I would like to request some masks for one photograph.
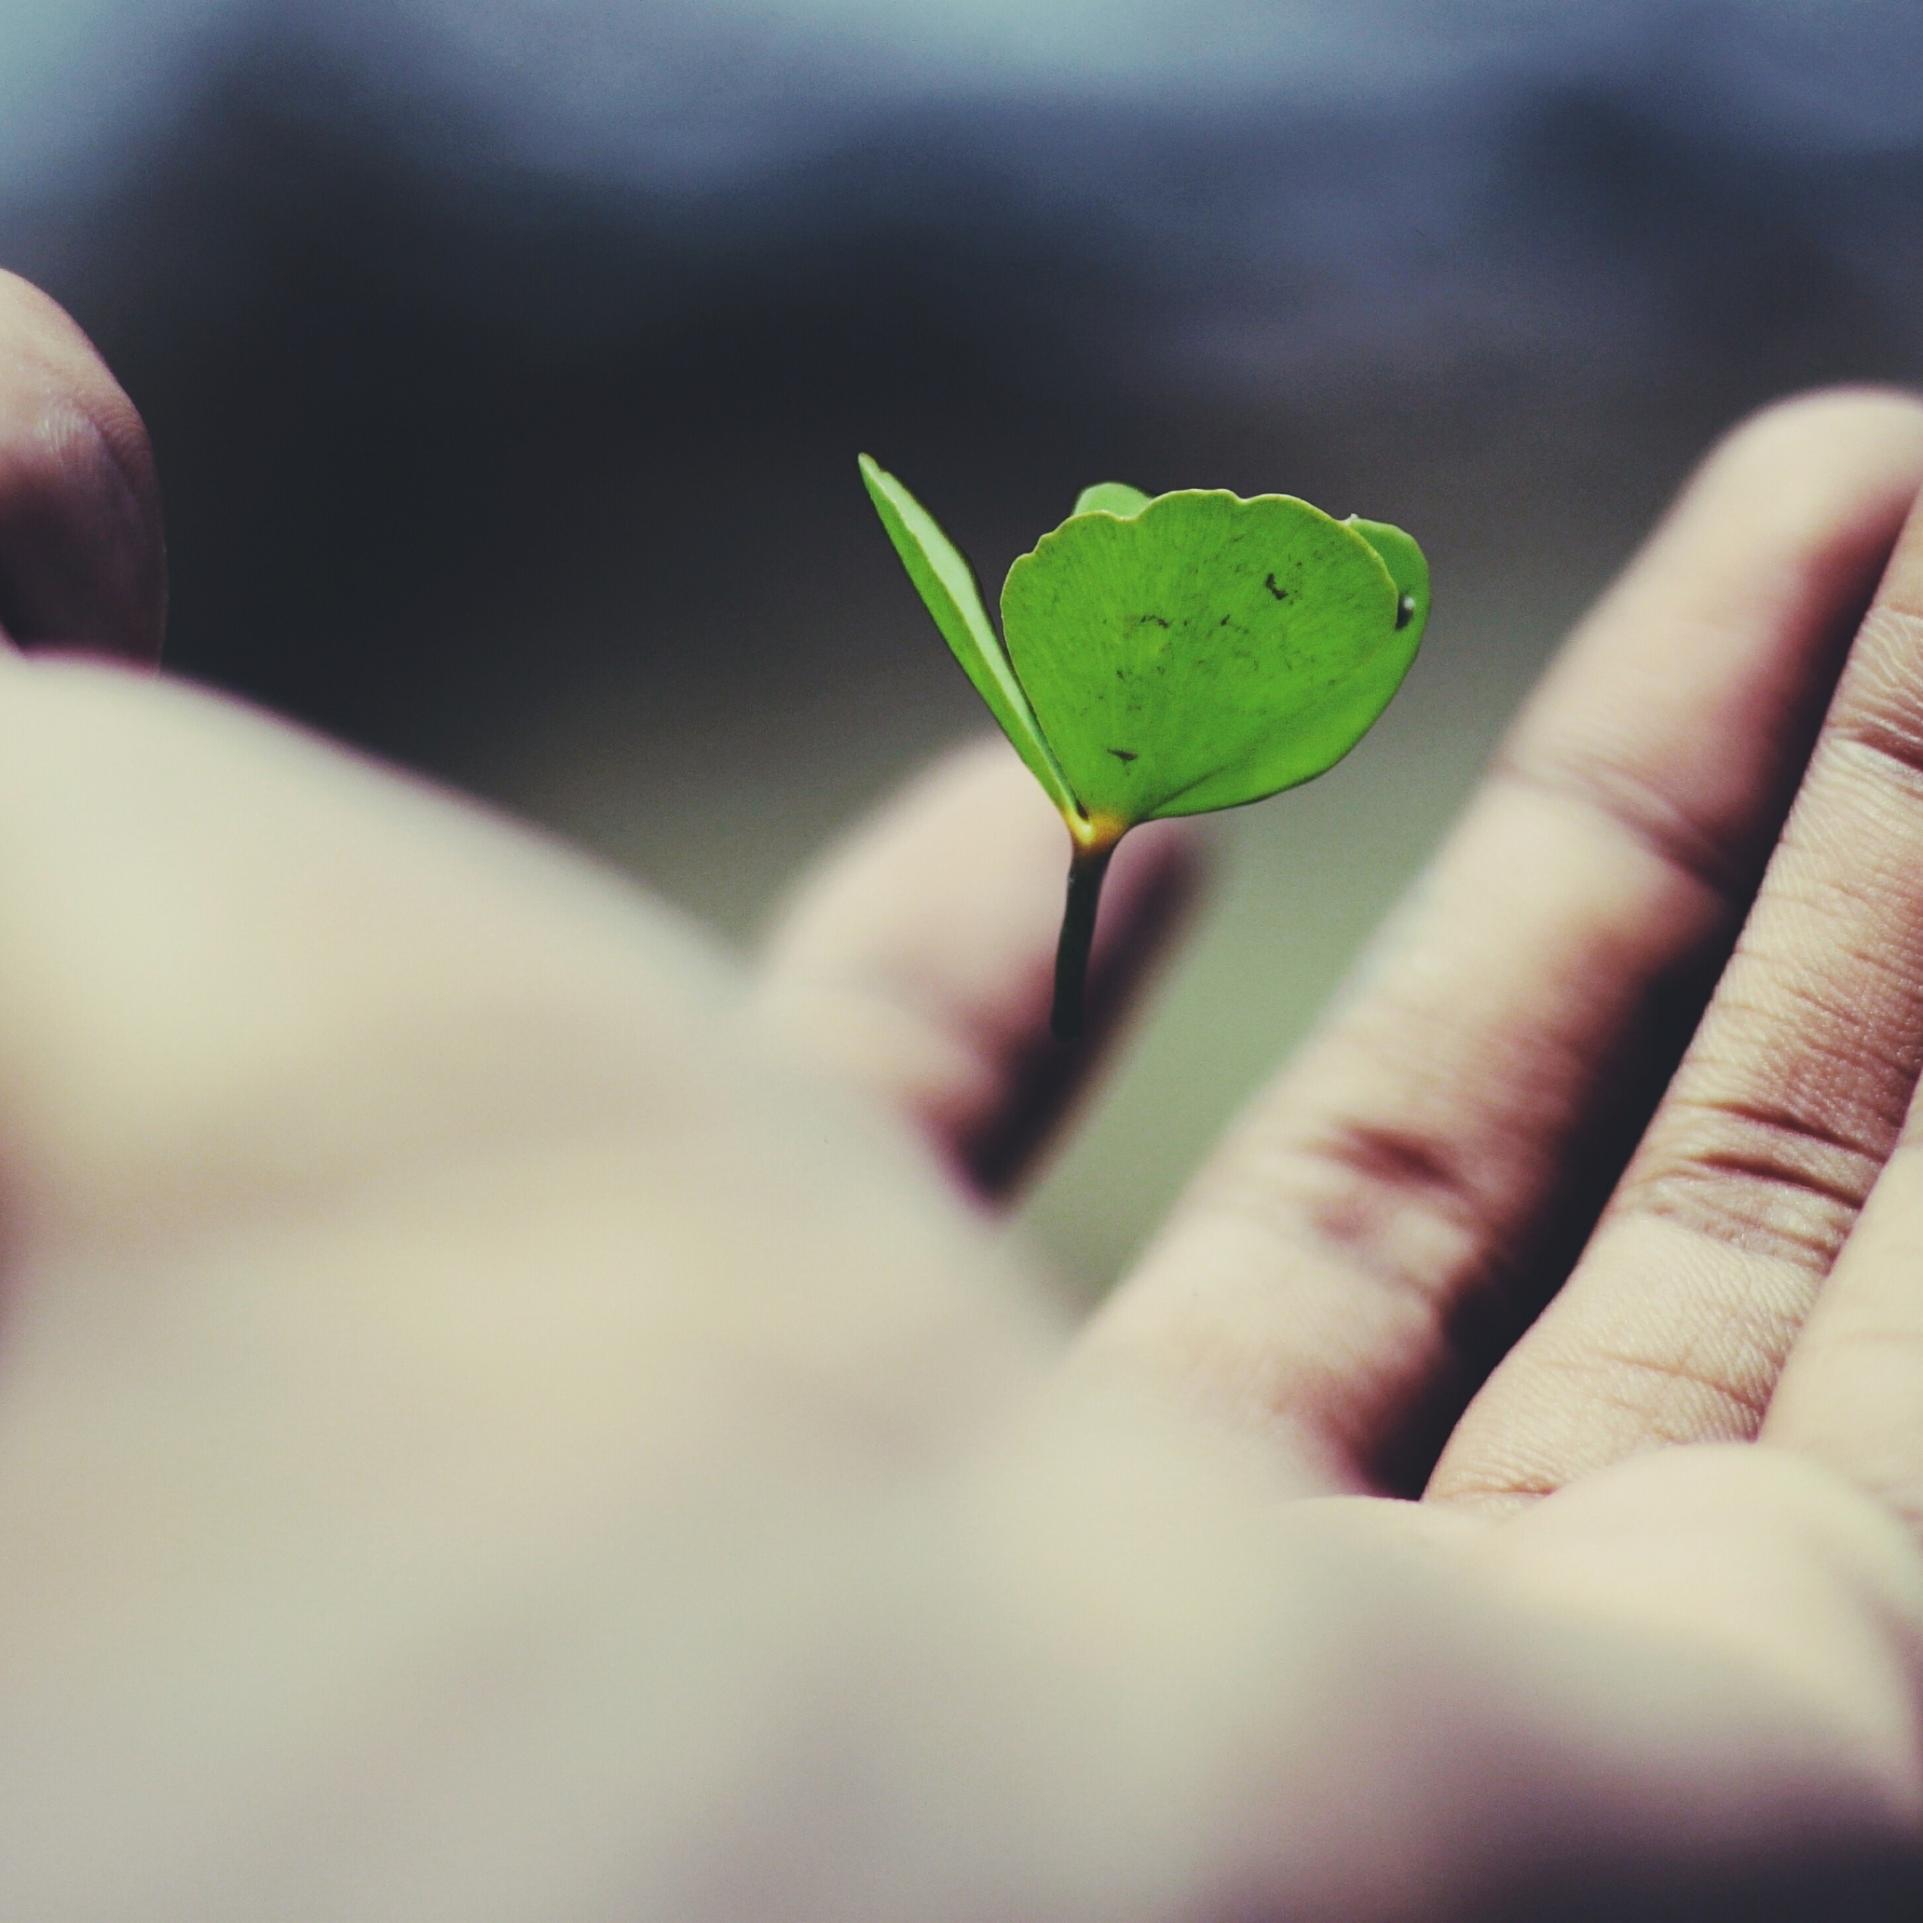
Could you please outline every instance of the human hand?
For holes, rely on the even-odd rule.
[[[212,698],[70,661],[0,667],[0,1111],[6,1223],[0,1398],[0,1889],[20,1916],[717,1918],[1602,1915],[1651,1895],[1710,1905],[1869,1898],[1849,1875],[1906,1876],[1923,1792],[1915,1303],[1903,1300],[1902,1085],[1842,1114],[1864,1074],[1923,1055],[1902,983],[1923,929],[1901,862],[1914,808],[1899,762],[1849,742],[1923,725],[1898,612],[1870,623],[1735,964],[1687,1062],[1661,1059],[1735,929],[1804,759],[1843,629],[1923,471],[1923,429],[1909,404],[1859,396],[1774,415],[1723,453],[1563,665],[1384,960],[1242,1130],[1064,1371],[1067,1337],[970,1196],[1008,1185],[1065,1083],[1043,1039],[1058,830],[998,750],[945,770],[816,880],[750,982],[660,911],[501,826]],[[1775,1178],[1790,1151],[1828,1161],[1770,1107],[1807,1098],[1825,1130],[1880,1116],[1869,1211]],[[1117,867],[1108,1005],[1178,893],[1183,844],[1164,838]],[[1667,1085],[1605,1232],[1459,1422],[1450,1419],[1538,1300]],[[1727,1365],[1764,1321],[1777,1332],[1765,1446],[1725,1393]],[[1843,1249],[1813,1314],[1779,1294],[1815,1219]],[[0,502],[42,436],[16,397],[0,413]],[[108,573],[150,574],[146,506],[109,534]],[[53,469],[56,516],[86,496],[87,463]],[[1402,1501],[1450,1431],[1430,1501]],[[0,515],[0,594],[24,564]],[[83,638],[144,648],[125,617]]]

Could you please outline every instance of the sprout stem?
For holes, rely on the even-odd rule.
[[[1112,840],[1093,845],[1077,840],[1069,866],[1065,907],[1057,951],[1050,1029],[1058,1040],[1066,1042],[1079,1038],[1084,1023],[1086,978],[1102,887],[1115,844]]]

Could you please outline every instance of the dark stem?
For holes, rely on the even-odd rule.
[[[1066,901],[1057,952],[1051,1022],[1052,1033],[1059,1041],[1073,1041],[1081,1034],[1084,1020],[1086,979],[1101,891],[1113,849],[1113,845],[1099,847],[1075,846],[1068,873]]]

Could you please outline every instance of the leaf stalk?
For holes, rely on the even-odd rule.
[[[1087,976],[1102,888],[1116,842],[1112,839],[1090,841],[1076,837],[1068,872],[1064,914],[1057,948],[1050,1030],[1058,1041],[1070,1042],[1080,1038],[1085,1022]]]

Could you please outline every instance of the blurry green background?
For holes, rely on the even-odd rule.
[[[1123,1066],[1030,1205],[1071,1286],[1098,1288],[1126,1258],[1214,1132],[1290,1043],[1436,839],[1522,689],[1706,439],[1769,395],[1828,379],[1923,377],[1923,11],[1904,0],[1353,0],[891,4],[886,0],[336,0],[14,0],[0,15],[0,260],[49,286],[89,327],[149,418],[167,481],[176,580],[172,663],[481,793],[592,847],[745,942],[810,849],[938,746],[982,725],[974,698],[916,605],[854,477],[853,453],[868,446],[919,489],[991,582],[1093,479],[1286,491],[1409,526],[1430,550],[1437,610],[1418,669],[1380,729],[1325,782],[1216,824],[1218,899]]]

